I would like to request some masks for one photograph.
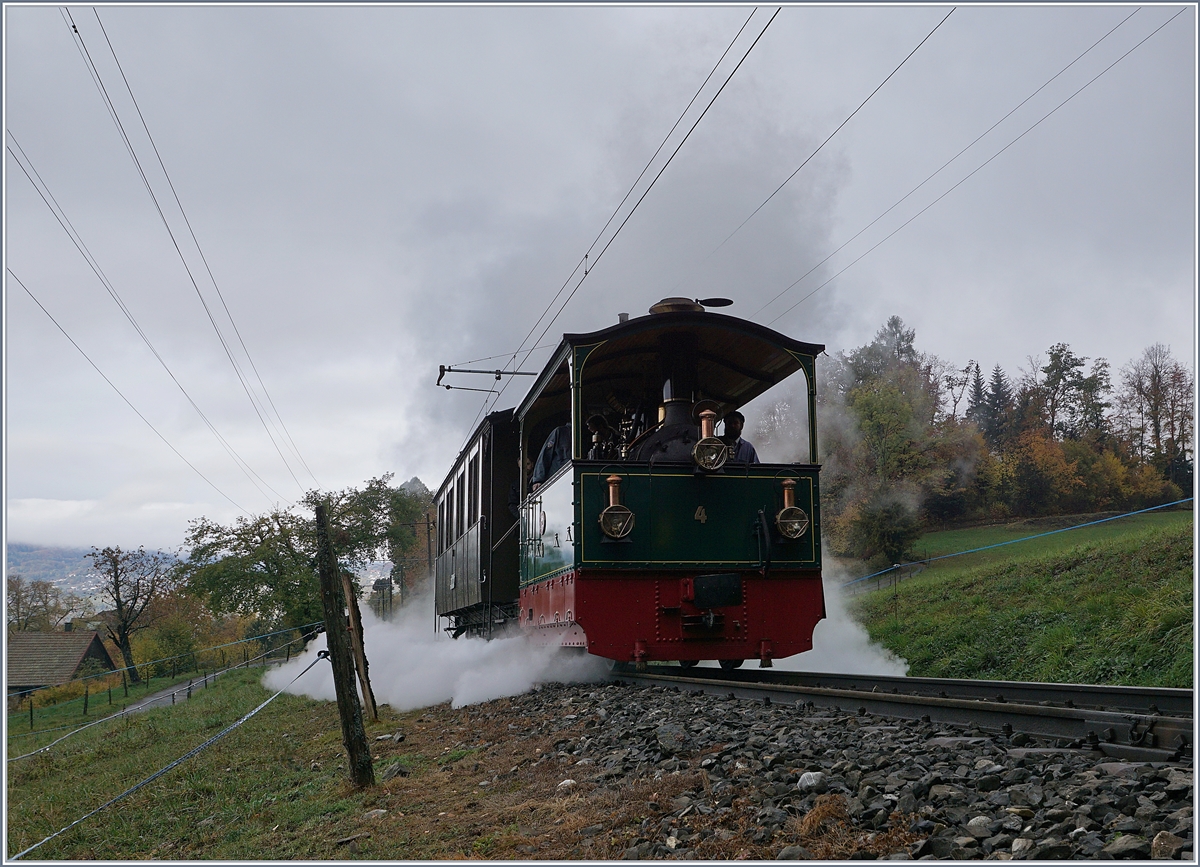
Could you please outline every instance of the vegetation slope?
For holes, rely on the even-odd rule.
[[[857,598],[852,608],[873,639],[908,661],[913,676],[1193,687],[1193,521],[1191,513],[1177,513],[1158,522],[1143,522],[1118,535],[1107,530],[1102,538],[1064,548],[1064,533],[1017,553],[1017,546],[1008,549],[1014,556],[961,566],[945,566]]]

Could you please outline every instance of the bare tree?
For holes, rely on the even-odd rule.
[[[94,569],[102,579],[101,597],[112,607],[106,627],[109,636],[120,651],[133,683],[141,682],[134,663],[131,645],[131,635],[153,624],[155,615],[152,603],[171,589],[171,569],[175,561],[171,555],[158,551],[148,552],[141,546],[135,551],[124,551],[119,547],[107,547],[103,549],[93,548],[92,553],[86,556],[92,560]]]
[[[1121,372],[1121,389],[1118,395],[1118,417],[1126,435],[1140,457],[1164,469],[1173,461],[1185,460],[1191,448],[1194,376],[1174,358],[1168,346],[1156,344],[1143,351],[1141,356],[1124,367]]]
[[[38,580],[27,581],[15,572],[7,577],[7,628],[12,631],[55,631],[71,617],[91,613],[91,607],[87,600],[76,594],[64,591],[50,582]]]

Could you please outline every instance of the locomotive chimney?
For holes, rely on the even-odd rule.
[[[664,413],[664,427],[681,424],[692,424],[691,409],[695,400],[696,384],[696,348],[694,334],[684,333],[665,334],[660,338],[659,357]]]

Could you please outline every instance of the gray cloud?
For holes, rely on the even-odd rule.
[[[131,7],[99,10],[223,292],[275,402],[322,486],[341,487],[389,470],[436,486],[481,404],[478,394],[434,390],[437,365],[513,350],[555,293],[750,10],[743,8]],[[668,294],[729,295],[747,318],[1132,11],[1132,7],[962,7],[786,189],[714,257],[707,254],[812,151],[946,13],[937,7],[786,7],[550,332],[595,330]],[[892,312],[917,329],[920,347],[954,361],[1016,366],[1058,340],[1118,365],[1159,340],[1184,357],[1193,353],[1194,10],[1190,10],[895,237],[773,326],[836,350],[864,343]],[[7,7],[6,120],[145,329],[215,425],[282,496],[300,494],[246,400],[55,7]],[[6,291],[7,519],[12,539],[76,544],[177,545],[189,516],[233,517],[237,512],[176,458],[113,394],[11,280]],[[6,158],[7,263],[165,436],[229,495],[254,512],[270,505],[217,445],[116,309],[10,158]],[[1171,7],[1147,7],[919,194],[757,318],[769,320],[907,219],[1174,13]],[[161,196],[166,197],[90,10],[72,10]],[[519,399],[520,381],[505,393],[503,406]]]

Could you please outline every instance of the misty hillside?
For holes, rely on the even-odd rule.
[[[73,592],[86,592],[93,589],[94,579],[87,578],[92,561],[85,559],[91,548],[59,547],[10,542],[7,545],[7,575],[19,574],[29,581],[46,581]]]

